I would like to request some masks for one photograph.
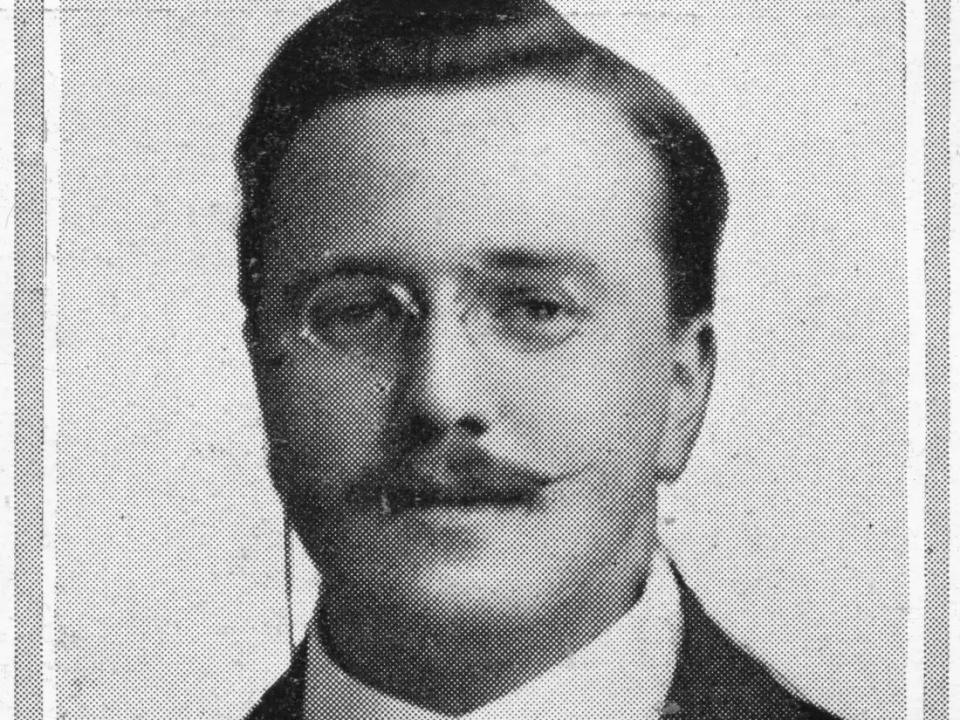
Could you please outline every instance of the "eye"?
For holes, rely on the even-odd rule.
[[[578,332],[586,319],[587,313],[569,294],[559,290],[554,291],[520,286],[501,286],[487,296],[489,304],[485,323],[499,343],[513,350],[523,352],[539,352],[548,350],[561,344]]]
[[[321,308],[315,308],[314,322],[321,325],[333,321],[339,322],[345,325],[361,325],[379,322],[390,322],[399,318],[402,313],[402,309],[393,297],[386,295],[382,297],[371,298],[365,301],[355,302],[338,307],[333,307],[327,313]]]
[[[519,311],[523,312],[532,322],[548,322],[555,319],[564,312],[564,308],[560,303],[548,298],[532,297],[528,297],[519,299],[516,304]]]
[[[507,294],[496,309],[495,314],[500,321],[509,325],[515,325],[519,330],[523,325],[543,327],[572,318],[575,313],[570,304],[562,299],[544,295],[521,292]]]
[[[308,342],[352,352],[372,353],[381,352],[401,337],[409,324],[419,316],[419,310],[408,292],[399,285],[364,278],[360,279],[340,279],[323,284],[314,291],[302,309],[300,337]]]

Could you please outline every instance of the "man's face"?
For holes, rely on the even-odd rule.
[[[618,578],[639,579],[655,532],[655,491],[673,370],[673,342],[661,241],[662,172],[654,157],[609,106],[589,92],[531,79],[487,87],[439,93],[406,91],[342,102],[321,112],[299,134],[272,186],[276,224],[264,260],[264,299],[254,332],[253,355],[275,482],[333,603],[387,614],[409,607],[437,618],[532,618]]]

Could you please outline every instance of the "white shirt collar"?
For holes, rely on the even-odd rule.
[[[682,625],[679,592],[674,575],[662,550],[657,550],[653,557],[643,595],[629,611],[589,644],[539,676],[504,696],[463,716],[460,720],[500,720],[504,718],[522,718],[526,720],[616,720],[621,717],[636,720],[657,720],[674,676]],[[450,720],[445,716],[406,702],[376,690],[347,674],[329,658],[312,622],[308,634],[308,653],[304,702],[304,720],[318,720],[336,717],[345,720]]]

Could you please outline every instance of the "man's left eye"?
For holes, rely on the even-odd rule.
[[[566,308],[559,302],[549,299],[533,297],[531,298],[520,298],[516,303],[517,307],[529,320],[537,322],[548,322],[556,319],[566,312]]]
[[[512,292],[503,294],[490,310],[488,321],[493,334],[506,346],[522,352],[538,352],[552,349],[579,332],[585,319],[585,312],[569,299],[541,293]]]

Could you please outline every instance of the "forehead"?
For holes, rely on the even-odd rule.
[[[652,150],[633,133],[611,102],[588,90],[553,81],[526,78],[487,86],[438,91],[403,89],[341,101],[320,111],[299,131],[275,178],[272,195],[278,230],[268,253],[282,257],[284,265],[310,263],[318,251],[354,253],[385,251],[441,262],[451,257],[494,249],[526,249],[614,259],[636,251],[638,242],[653,246],[660,231],[664,186],[662,170]]]

